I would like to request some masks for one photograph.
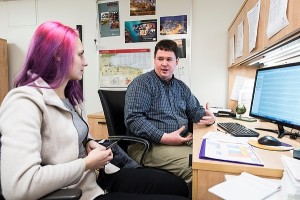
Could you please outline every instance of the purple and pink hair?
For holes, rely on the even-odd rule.
[[[35,32],[29,46],[25,61],[22,69],[15,80],[15,86],[17,87],[27,85],[31,83],[40,77],[52,88],[58,88],[64,81],[67,77],[72,66],[75,49],[75,41],[79,36],[77,30],[54,21],[49,21],[40,25]],[[73,105],[83,102],[83,93],[79,80],[70,80],[67,85],[65,91],[65,95]],[[35,74],[38,76],[33,76],[30,74]]]

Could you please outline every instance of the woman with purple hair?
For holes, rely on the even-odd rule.
[[[88,128],[83,110],[83,92],[79,81],[82,79],[87,62],[84,56],[84,49],[79,37],[77,30],[57,22],[49,21],[40,25],[34,33],[23,67],[15,80],[15,88],[8,93],[0,108],[1,158],[1,181],[2,193],[5,199],[37,199],[53,191],[63,188],[80,188],[82,192],[82,199],[97,199],[101,200],[108,199],[114,200],[125,199],[184,199],[188,192],[185,182],[175,175],[148,169],[126,168],[120,168],[109,162],[113,159],[113,154],[110,148],[106,148],[95,141],[88,133]],[[104,175],[98,177],[96,171],[100,169]]]

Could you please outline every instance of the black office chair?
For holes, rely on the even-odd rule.
[[[81,198],[82,194],[82,190],[77,188],[73,188],[75,189],[60,189],[48,194],[41,198],[39,199],[42,200],[78,200]],[[0,200],[5,200],[5,199],[2,194],[2,190],[1,183],[0,181]],[[1,140],[0,142],[0,158],[1,156],[1,147],[2,145]],[[2,135],[0,133],[0,140]],[[1,164],[1,159],[0,162]]]
[[[109,90],[99,89],[98,92],[103,109],[105,117],[109,135],[109,139],[114,140],[119,140],[118,144],[127,154],[127,148],[131,143],[136,142],[140,143],[144,145],[144,150],[139,163],[142,167],[143,165],[145,156],[150,147],[149,142],[145,139],[133,136],[126,135],[127,130],[124,121],[124,114],[125,100],[126,90]]]
[[[145,167],[144,162],[145,156],[149,149],[151,144],[145,139],[140,138],[126,135],[127,131],[124,120],[124,115],[125,99],[126,91],[124,90],[120,91],[99,89],[98,92],[100,98],[104,113],[108,130],[109,135],[109,139],[118,140],[120,141],[119,144],[126,153],[127,151],[127,147],[133,142],[139,142],[144,144],[144,151],[141,158],[139,162],[141,166]],[[189,121],[188,126],[188,131],[193,133],[193,123]],[[192,155],[189,155],[189,161],[188,165],[191,166],[192,160]],[[189,186],[190,196],[191,198],[192,190],[191,192],[192,187],[191,184]],[[170,173],[170,172],[160,169],[155,168],[155,169],[163,172]],[[124,143],[125,140],[125,145]]]
[[[143,162],[146,154],[149,149],[151,144],[145,139],[137,137],[131,136],[126,135],[127,131],[124,121],[124,112],[125,102],[126,90],[111,90],[99,89],[98,92],[103,109],[106,120],[109,135],[109,139],[116,140],[131,141],[129,142],[120,142],[119,144],[125,152],[127,152],[127,148],[131,142],[138,142],[144,144],[145,148],[140,161],[140,165],[143,166]],[[189,121],[188,126],[188,132],[193,133],[193,123]],[[190,158],[189,165],[191,165],[191,155],[189,155]]]

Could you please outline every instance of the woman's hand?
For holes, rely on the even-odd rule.
[[[86,150],[89,155],[89,152],[98,147],[101,147],[99,148],[103,147],[103,146],[96,142],[97,141],[91,140],[86,144]]]
[[[84,158],[85,162],[85,171],[89,170],[93,170],[97,169],[102,168],[107,164],[113,159],[113,154],[111,150],[112,149],[105,149],[107,148],[103,146],[92,140],[88,142],[86,148],[88,154],[87,157]]]

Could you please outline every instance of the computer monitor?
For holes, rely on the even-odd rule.
[[[250,116],[269,121],[278,125],[278,138],[282,137],[286,134],[291,134],[284,130],[284,126],[300,130],[300,62],[297,63],[288,64],[277,66],[257,69],[255,79],[250,110],[249,114]]]

